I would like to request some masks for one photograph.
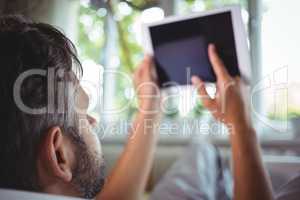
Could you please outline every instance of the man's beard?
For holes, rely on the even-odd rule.
[[[72,183],[75,187],[82,195],[83,198],[92,199],[100,192],[103,187],[105,180],[105,164],[103,158],[96,152],[90,151],[88,147],[84,141],[80,141],[82,142],[77,143],[76,160],[76,164],[73,170],[73,178]]]

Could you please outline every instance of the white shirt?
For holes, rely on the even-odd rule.
[[[286,184],[283,185],[276,194],[276,200],[299,200],[300,198],[300,173],[299,173]]]

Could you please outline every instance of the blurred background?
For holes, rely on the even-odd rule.
[[[199,12],[236,3],[241,6],[244,24],[248,34],[248,42],[252,65],[251,95],[248,100],[251,106],[253,121],[262,143],[266,162],[271,163],[271,168],[277,172],[272,173],[274,180],[274,188],[299,167],[300,135],[300,58],[300,25],[300,1],[294,0],[150,0],[0,0],[0,14],[22,14],[34,20],[52,24],[64,32],[76,45],[80,59],[84,68],[84,75],[81,83],[91,98],[89,111],[99,122],[99,133],[101,137],[109,169],[114,163],[121,151],[127,134],[128,127],[137,109],[137,105],[132,82],[130,78],[137,65],[143,57],[143,45],[141,24],[160,20],[171,15],[182,15]],[[156,183],[164,172],[180,154],[192,138],[204,138],[223,149],[225,158],[230,147],[227,140],[226,131],[220,124],[215,123],[211,116],[205,111],[190,87],[186,86],[177,91],[170,90],[166,93],[174,95],[165,102],[166,111],[162,122],[171,128],[160,129],[161,136],[157,156],[149,182],[150,188]],[[197,124],[210,125],[201,129]]]

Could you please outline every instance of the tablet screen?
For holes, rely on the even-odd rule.
[[[231,12],[226,12],[195,18],[153,26],[150,27],[150,32],[154,54],[155,61],[159,78],[159,83],[161,87],[167,87],[173,84],[174,82],[181,85],[190,84],[190,79],[192,75],[196,75],[206,82],[215,82],[216,78],[208,58],[208,43],[214,43],[220,56],[223,60],[229,72],[233,76],[240,75],[237,58],[234,38],[234,34],[231,16]]]

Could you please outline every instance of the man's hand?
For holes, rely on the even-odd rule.
[[[138,67],[134,74],[134,83],[139,103],[139,110],[140,112],[149,113],[157,113],[159,109],[160,95],[160,90],[157,84],[157,76],[154,65],[153,60],[150,56],[145,56],[145,57]]]
[[[98,199],[121,200],[137,200],[142,199],[146,186],[147,181],[151,170],[154,158],[154,154],[158,137],[157,124],[159,120],[159,114],[160,92],[156,82],[156,76],[152,58],[148,56],[146,56],[137,69],[134,75],[134,79],[135,87],[139,102],[139,112],[136,116],[130,130],[129,139],[120,158],[112,171],[104,188]]]
[[[250,200],[257,199],[272,200],[272,191],[270,182],[267,174],[264,169],[255,132],[255,131],[252,127],[247,115],[245,106],[242,97],[240,89],[240,79],[231,77],[227,71],[222,61],[218,56],[214,45],[209,45],[209,58],[217,78],[216,87],[216,94],[214,99],[210,98],[206,90],[203,82],[197,77],[192,77],[192,82],[197,88],[202,99],[204,106],[211,111],[215,118],[226,124],[230,130],[231,135],[230,139],[233,163],[234,185],[234,200]]]
[[[238,77],[235,78],[231,77],[224,65],[223,61],[220,58],[217,53],[214,45],[210,44],[208,49],[209,57],[211,64],[216,75],[217,80],[216,85],[216,94],[214,100],[209,96],[207,92],[203,81],[199,78],[195,76],[192,77],[192,82],[197,88],[201,98],[204,106],[210,111],[217,120],[223,122],[227,125],[236,125],[242,123],[248,123],[243,100],[240,91],[240,78]]]

